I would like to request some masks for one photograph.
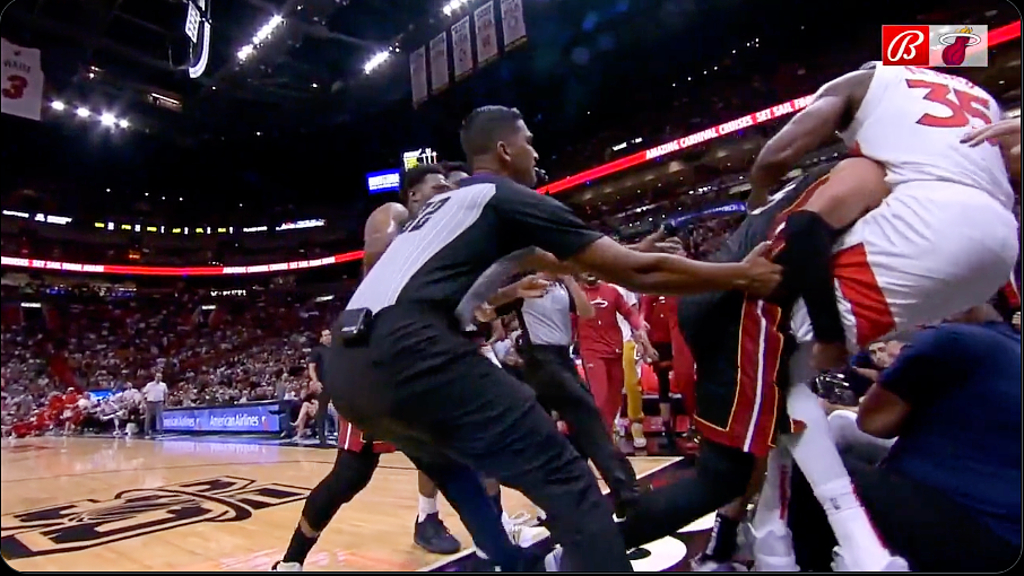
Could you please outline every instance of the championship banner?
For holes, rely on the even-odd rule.
[[[475,26],[476,38],[477,58],[478,62],[481,67],[493,60],[498,56],[495,22],[494,17],[494,5],[491,1],[474,10],[473,17]]]
[[[433,94],[437,94],[447,88],[449,83],[449,75],[447,49],[447,33],[443,32],[429,42],[430,55],[431,89]]]
[[[525,22],[523,16],[523,9],[521,0],[501,0],[501,12],[504,43],[506,50],[513,48],[526,41],[526,33]]]
[[[41,66],[41,54],[39,49],[24,48],[11,43],[4,39],[0,39],[0,60],[2,60],[2,76],[0,76],[0,112],[34,120],[40,120],[42,107],[44,76]]]
[[[453,51],[453,60],[455,80],[458,81],[470,74],[473,69],[473,62],[471,42],[469,17],[468,15],[452,26],[451,30]]]
[[[416,107],[423,103],[429,96],[427,80],[426,46],[420,48],[410,54],[410,66],[413,106]]]

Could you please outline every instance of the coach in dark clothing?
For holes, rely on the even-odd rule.
[[[315,418],[316,431],[320,447],[327,447],[326,427],[329,416],[328,407],[330,399],[323,384],[327,351],[331,344],[331,330],[322,330],[320,338],[320,345],[314,347],[311,351],[308,362],[308,372],[311,382],[311,390],[317,393],[318,406]]]
[[[534,297],[519,297],[504,306],[514,308],[522,333],[522,341],[519,349],[524,365],[524,381],[536,391],[538,400],[545,409],[556,412],[568,425],[570,441],[582,455],[592,461],[608,485],[618,516],[623,517],[639,495],[635,472],[626,457],[612,442],[593,397],[580,377],[570,353],[573,336],[572,313],[582,318],[593,317],[594,310],[587,296],[571,276],[557,277],[546,273],[525,279],[548,284]]]
[[[851,460],[845,461],[858,495],[880,535],[893,552],[905,558],[914,572],[996,572],[1008,570],[1020,557],[1021,546],[1021,336],[1001,319],[993,308],[986,306],[973,309],[975,324],[946,324],[921,331],[903,348],[893,365],[883,371],[860,405],[857,422],[864,432],[882,438],[898,438],[883,462],[875,467]],[[793,486],[790,520],[799,565],[805,570],[827,570],[835,543],[823,512],[802,477]]]

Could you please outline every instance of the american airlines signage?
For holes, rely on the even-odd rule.
[[[387,170],[367,174],[367,185],[370,194],[397,191],[400,189],[400,172],[397,170]]]

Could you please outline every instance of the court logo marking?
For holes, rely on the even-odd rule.
[[[110,500],[87,499],[8,514],[0,515],[0,550],[4,559],[16,560],[83,550],[200,523],[238,522],[248,520],[257,511],[302,500],[309,494],[310,489],[275,483],[260,484],[256,480],[231,476],[221,476],[212,478],[188,481],[155,488],[128,489],[118,493]]]

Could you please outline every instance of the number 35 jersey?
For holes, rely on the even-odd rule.
[[[887,181],[895,192],[901,184],[916,182],[946,182],[978,190],[990,196],[1007,209],[1012,208],[1013,196],[1001,150],[997,145],[988,143],[972,148],[960,142],[969,132],[1002,119],[1000,108],[992,96],[968,80],[928,69],[897,66],[878,66],[863,101],[850,126],[841,136],[853,150],[884,165]]]

